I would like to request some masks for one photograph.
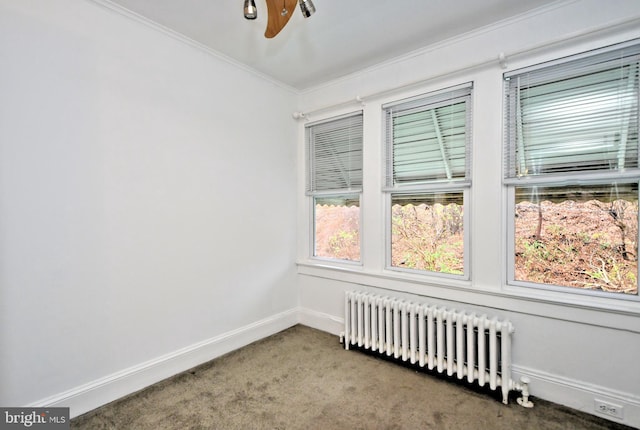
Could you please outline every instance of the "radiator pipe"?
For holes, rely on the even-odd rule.
[[[517,398],[517,403],[522,406],[526,408],[531,408],[535,405],[529,399],[529,389],[528,385],[530,382],[530,378],[523,376],[520,379],[520,383],[516,385],[515,389],[522,392],[522,397]]]

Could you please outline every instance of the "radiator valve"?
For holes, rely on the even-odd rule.
[[[517,398],[517,403],[522,406],[526,408],[531,408],[535,405],[529,399],[529,393],[528,384],[530,383],[530,379],[524,376],[520,378],[522,397]]]

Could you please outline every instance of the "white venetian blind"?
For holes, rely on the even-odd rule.
[[[307,194],[326,191],[359,192],[362,188],[362,158],[363,136],[363,115],[360,113],[343,117],[320,123],[307,126],[307,161],[308,165]]]
[[[638,168],[639,70],[640,44],[632,44],[621,48],[587,54],[510,73],[505,75],[505,154],[504,164],[505,178],[527,177],[539,175],[564,175],[568,173],[610,171]]]
[[[459,87],[449,89],[396,104],[384,106],[387,152],[386,187],[391,188],[398,186],[421,184],[437,181],[461,181],[470,180],[470,155],[471,95],[472,87],[470,83]]]

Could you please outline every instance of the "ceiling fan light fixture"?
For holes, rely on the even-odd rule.
[[[300,8],[304,17],[307,18],[311,16],[316,10],[314,5],[312,1],[310,0],[299,0],[299,2]]]
[[[244,3],[244,15],[245,19],[252,20],[256,19],[257,17],[257,9],[254,0],[245,0]]]

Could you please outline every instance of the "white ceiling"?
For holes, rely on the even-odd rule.
[[[551,0],[313,0],[318,12],[305,20],[297,6],[286,27],[274,39],[266,39],[264,35],[267,19],[267,8],[264,0],[256,0],[258,19],[250,21],[243,18],[243,0],[102,0],[103,3],[113,3],[200,43],[288,86],[302,90],[402,55],[426,46],[557,1]]]

